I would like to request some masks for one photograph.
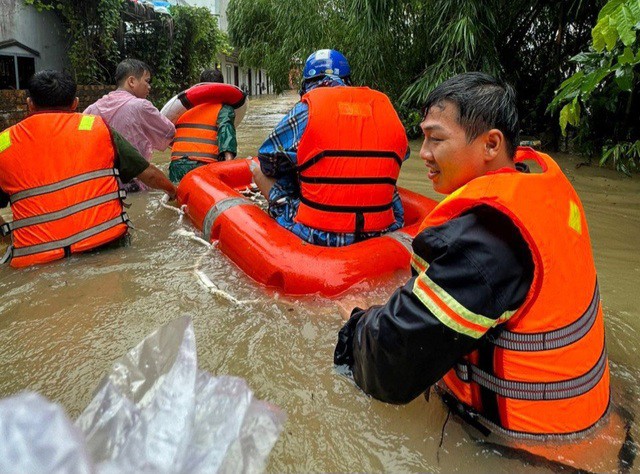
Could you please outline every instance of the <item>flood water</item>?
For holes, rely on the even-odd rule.
[[[129,214],[135,227],[131,246],[102,251],[24,270],[0,267],[0,398],[25,390],[36,391],[61,404],[74,419],[92,399],[92,392],[113,361],[135,346],[145,335],[174,318],[187,314],[194,319],[200,368],[216,375],[226,374],[244,377],[257,396],[281,407],[289,415],[284,431],[270,456],[268,472],[332,471],[449,472],[551,472],[557,468],[535,464],[473,440],[458,422],[451,420],[443,427],[448,412],[436,396],[428,402],[422,397],[405,406],[386,405],[362,394],[348,377],[337,372],[332,363],[333,351],[341,321],[335,302],[316,297],[294,300],[279,297],[253,283],[217,250],[210,251],[177,231],[194,229],[158,203],[161,193],[131,195]],[[640,309],[640,175],[631,178],[589,165],[576,168],[580,158],[561,154],[556,157],[582,198],[589,224],[605,313],[614,403],[637,417],[640,413]],[[295,102],[296,95],[251,99],[247,116],[238,130],[239,157],[254,154],[266,135]],[[435,198],[418,155],[420,142],[412,143],[413,154],[402,170],[400,185]],[[221,289],[246,303],[236,305],[202,288],[193,270],[198,267]],[[400,280],[374,290],[360,289],[373,302],[382,302]],[[156,155],[154,162],[167,171],[168,153]],[[631,437],[640,439],[637,422],[631,421]],[[590,469],[602,470],[596,458]]]

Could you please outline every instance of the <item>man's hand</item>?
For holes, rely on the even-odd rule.
[[[370,306],[365,298],[361,297],[352,296],[348,296],[341,300],[336,301],[342,320],[346,322],[350,319],[352,311],[356,306],[362,309],[366,309]]]
[[[150,164],[144,171],[137,176],[138,179],[151,188],[162,190],[169,196],[170,200],[176,199],[177,193],[176,187],[166,177],[159,169],[152,164]]]

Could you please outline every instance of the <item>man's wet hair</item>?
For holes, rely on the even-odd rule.
[[[519,124],[515,90],[509,85],[487,74],[479,72],[468,72],[456,76],[447,80],[434,89],[429,95],[425,107],[425,117],[432,106],[443,107],[447,101],[454,104],[458,107],[458,122],[465,131],[467,141],[471,142],[481,134],[493,128],[500,130],[505,137],[507,154],[513,159],[519,140]]]
[[[34,74],[30,79],[28,83],[28,90],[30,99],[36,107],[43,109],[63,109],[71,107],[76,97],[77,85],[73,78],[68,74],[63,72],[52,70],[44,70]]]
[[[145,62],[135,59],[126,59],[121,61],[116,68],[115,77],[116,86],[121,86],[125,82],[128,77],[132,76],[139,80],[147,70],[151,74],[151,69]]]
[[[201,73],[200,78],[200,82],[205,82],[224,83],[224,78],[222,72],[217,68],[215,69],[206,69]]]

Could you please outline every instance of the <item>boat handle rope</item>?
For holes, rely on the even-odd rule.
[[[227,292],[218,288],[206,274],[200,269],[202,261],[216,245],[211,243],[199,236],[194,231],[189,231],[183,228],[179,228],[175,234],[189,239],[198,242],[206,247],[206,251],[198,257],[193,267],[193,271],[199,282],[207,291],[228,301],[235,305],[242,306],[257,303],[261,300],[256,299],[252,300],[239,300]],[[186,213],[186,205],[183,205],[179,208],[167,204],[169,200],[169,196],[165,194],[160,200],[161,206],[167,209],[170,209],[179,214],[178,224],[182,224],[183,218]]]

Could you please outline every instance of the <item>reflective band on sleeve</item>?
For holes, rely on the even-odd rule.
[[[438,285],[434,282],[423,272],[416,278],[413,289],[413,292],[418,298],[432,313],[442,324],[459,333],[464,334],[475,339],[482,337],[488,330],[501,322],[505,321],[514,314],[514,311],[507,311],[496,320],[474,313],[463,306]]]
[[[243,197],[231,197],[220,201],[209,209],[203,221],[203,238],[209,243],[211,239],[211,230],[217,218],[225,211],[233,207],[244,204],[256,205],[254,202]]]
[[[47,185],[24,190],[16,193],[10,196],[10,202],[13,204],[21,199],[28,198],[56,191],[87,181],[103,177],[112,176],[116,177],[119,176],[118,170],[114,168],[107,168],[81,174],[58,182]]]
[[[412,252],[412,245],[413,237],[406,233],[399,230],[383,234],[383,236],[389,237],[397,241],[404,246],[406,250],[410,253]]]
[[[571,379],[557,382],[539,383],[523,382],[507,380],[496,377],[471,364],[457,364],[455,369],[458,377],[465,382],[472,381],[489,390],[503,397],[522,400],[556,400],[577,397],[589,391],[599,383],[606,370],[607,364],[606,350],[603,348],[601,355],[595,365],[586,373],[581,376]]]
[[[66,247],[98,234],[104,231],[123,223],[128,223],[129,219],[126,213],[122,213],[120,216],[88,229],[73,235],[68,238],[36,245],[18,248],[13,249],[13,258],[26,256],[52,250]]]
[[[9,148],[11,145],[10,131],[6,129],[6,131],[0,134],[0,152],[2,152]]]
[[[206,144],[217,145],[217,140],[206,139],[202,138],[176,137],[178,138],[174,138],[174,143],[183,143],[185,142],[190,143],[195,143]]]
[[[412,253],[411,261],[411,265],[418,274],[423,273],[421,272],[426,272],[429,266],[427,262],[418,255],[414,253]]]
[[[30,226],[49,222],[60,219],[113,200],[120,199],[124,199],[126,196],[126,192],[122,190],[119,191],[103,195],[68,207],[55,212],[48,213],[18,220],[9,223],[9,227],[11,231]]]
[[[539,351],[555,349],[569,345],[583,338],[589,331],[597,319],[598,310],[600,301],[599,286],[597,281],[591,302],[583,315],[571,324],[562,328],[552,331],[544,333],[531,333],[531,334],[502,331],[494,340],[489,336],[489,341],[495,345],[505,349],[524,352]]]
[[[88,115],[84,115],[81,120],[79,125],[78,128],[79,131],[88,131],[92,130],[95,119],[95,116]]]

